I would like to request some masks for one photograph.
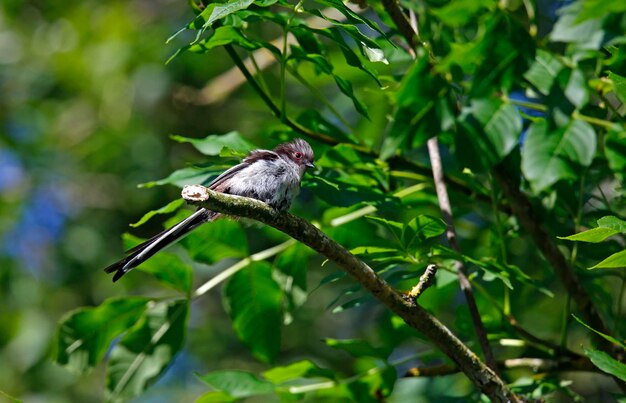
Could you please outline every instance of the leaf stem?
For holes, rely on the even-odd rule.
[[[194,299],[203,295],[214,287],[235,274],[252,263],[266,259],[275,255],[287,249],[296,243],[292,238],[282,243],[249,256],[239,261],[221,272],[196,289],[193,295]]]

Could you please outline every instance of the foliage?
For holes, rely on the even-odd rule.
[[[179,103],[170,141],[158,127],[166,118],[155,109],[140,118],[119,107],[123,85],[102,84],[129,78],[113,66],[95,67],[84,100],[44,98],[17,109],[18,99],[0,100],[11,106],[9,122],[73,132],[64,142],[79,141],[77,182],[87,187],[91,170],[121,178],[115,197],[100,189],[98,194],[124,212],[116,228],[92,226],[103,220],[90,209],[74,220],[91,226],[81,232],[77,223],[67,224],[79,250],[99,250],[91,257],[61,257],[72,264],[60,280],[68,290],[55,291],[54,314],[73,309],[59,320],[51,354],[56,363],[79,374],[74,378],[37,356],[22,364],[34,376],[29,384],[0,383],[0,391],[20,397],[33,387],[38,394],[54,385],[35,386],[48,370],[76,384],[91,377],[106,377],[106,400],[122,400],[164,389],[173,375],[202,402],[272,397],[287,400],[406,401],[407,396],[480,400],[480,394],[463,375],[435,379],[406,377],[407,369],[432,370],[450,363],[446,356],[333,267],[276,231],[227,219],[203,226],[175,247],[156,256],[113,288],[96,268],[120,253],[104,242],[98,231],[113,236],[131,216],[149,212],[133,225],[145,237],[185,216],[173,187],[209,181],[252,148],[272,146],[287,139],[303,137],[314,146],[318,169],[304,178],[302,194],[292,211],[310,220],[368,264],[396,289],[411,290],[428,264],[438,264],[437,284],[418,299],[481,357],[470,315],[456,283],[457,260],[466,264],[484,325],[505,377],[517,393],[534,399],[580,395],[600,399],[619,389],[606,372],[624,381],[624,363],[601,348],[596,336],[623,350],[626,331],[623,319],[626,278],[624,172],[626,165],[626,97],[625,8],[614,2],[583,1],[561,2],[434,1],[399,2],[419,26],[418,49],[408,49],[402,27],[381,1],[370,1],[364,10],[337,0],[229,0],[207,4],[194,3],[173,23],[182,28],[168,39],[170,57],[165,71],[180,75]],[[521,189],[533,210],[532,221],[546,230],[557,251],[561,251],[608,328],[598,330],[586,324],[573,289],[567,289],[504,191],[498,175]],[[251,92],[233,95],[224,107],[214,106],[209,116],[190,101],[187,90],[233,66],[241,71]],[[449,248],[424,144],[435,136],[443,149],[444,165],[461,251]],[[2,296],[3,307],[20,307],[15,316],[3,309],[0,339],[4,362],[37,320],[26,321],[35,307],[22,296],[14,304]],[[537,377],[529,367],[509,371],[504,356],[564,362],[587,358],[599,371],[569,380],[571,373],[548,368]],[[91,71],[67,56],[50,59],[59,65],[57,88],[72,88],[87,80]],[[90,116],[109,116],[103,128],[92,121],[82,143],[74,115],[52,125],[53,112],[73,107],[75,116],[94,110],[100,92],[106,105]],[[20,295],[41,282],[26,280],[9,268],[0,270],[9,295]],[[148,58],[130,51],[132,19],[122,26],[102,24],[101,32],[125,43],[127,57]],[[0,174],[0,185],[31,203],[46,187],[41,184],[25,192]],[[228,274],[221,298],[209,300],[207,277],[221,271]],[[13,135],[1,143],[30,163],[27,144]],[[87,53],[89,28],[80,25],[80,41],[70,55]],[[71,21],[88,21],[86,6],[71,5]],[[0,205],[0,219],[16,211],[16,195]],[[0,7],[7,21],[19,20],[18,4]],[[61,186],[50,196],[70,205],[69,190]],[[105,1],[110,21],[126,13]],[[0,229],[8,241],[17,232],[0,220]],[[153,131],[159,135],[132,138],[122,127],[134,132]],[[19,266],[21,257],[8,252],[1,260]],[[81,203],[89,196],[90,187],[72,192]],[[134,195],[159,191],[158,203]],[[183,159],[200,161],[169,173],[171,164],[181,167]],[[38,155],[55,141],[38,139]],[[55,214],[71,222],[71,214],[58,207]],[[75,388],[67,395],[95,400]],[[127,187],[141,181],[148,190],[136,191]],[[128,140],[131,156],[116,147]],[[145,36],[168,37],[162,28]],[[153,86],[137,86],[137,98]],[[0,150],[0,167],[11,159]],[[127,247],[140,239],[126,234]],[[19,373],[0,367],[13,380]],[[61,77],[63,66],[74,73]]]

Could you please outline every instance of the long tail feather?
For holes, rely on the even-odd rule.
[[[117,281],[125,274],[161,250],[182,238],[198,226],[217,217],[218,213],[213,212],[205,209],[200,209],[184,220],[135,247],[126,252],[129,253],[126,257],[104,269],[106,273],[115,273],[113,277],[113,282]]]

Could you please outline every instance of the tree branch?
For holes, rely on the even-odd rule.
[[[258,200],[214,192],[202,186],[194,185],[183,188],[182,196],[185,200],[202,207],[225,214],[255,219],[279,230],[305,244],[336,264],[349,274],[373,295],[399,316],[409,325],[426,336],[459,367],[481,392],[495,402],[516,402],[520,400],[493,371],[489,368],[443,324],[424,309],[398,292],[383,280],[366,264],[336,242],[329,238],[320,230],[305,220],[289,213],[280,213]]]
[[[537,214],[526,194],[521,191],[519,187],[505,172],[505,168],[501,165],[496,167],[491,171],[509,201],[513,214],[529,234],[545,258],[551,265],[562,283],[577,305],[578,309],[588,325],[605,334],[611,333],[593,304],[590,296],[580,282],[572,267],[570,267],[565,257],[558,248],[554,240],[541,224],[542,220]],[[598,341],[605,343],[604,339],[598,337]]]
[[[564,371],[578,371],[595,372],[607,375],[592,364],[588,358],[584,357],[580,357],[575,359],[567,359],[559,360],[539,358],[516,358],[503,360],[498,362],[499,367],[507,370],[511,369],[528,368],[537,373],[555,372]],[[409,369],[403,377],[428,377],[441,376],[453,374],[460,372],[460,369],[456,365],[442,364],[442,365],[423,367],[417,367]]]
[[[492,173],[509,201],[513,214],[529,234],[544,257],[549,263],[576,305],[580,313],[590,327],[604,334],[612,334],[594,305],[590,295],[583,286],[575,272],[555,243],[554,239],[541,224],[541,220],[526,194],[520,190],[519,185],[507,175],[505,166],[501,164],[492,169]],[[593,331],[592,335],[598,344],[598,348],[620,361],[624,359],[624,351],[606,340]],[[626,391],[626,383],[615,377],[614,379],[622,391]]]
[[[408,295],[416,300],[420,297],[423,292],[432,285],[434,284],[436,274],[438,269],[435,264],[431,264],[427,266],[425,271],[420,278],[418,284],[411,289]]]
[[[456,230],[455,230],[450,202],[444,178],[443,171],[438,142],[436,137],[433,137],[428,140],[427,145],[432,168],[434,182],[440,208],[445,222],[447,226],[446,235],[450,245],[456,252],[461,253],[457,240]],[[463,262],[459,261],[457,264],[458,268],[457,272],[460,286],[465,296],[467,304],[475,331],[486,361],[488,366],[495,371],[497,371],[496,362],[488,341],[487,333],[478,310],[471,284],[467,276],[467,270]]]

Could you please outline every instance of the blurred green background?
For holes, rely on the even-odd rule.
[[[201,87],[208,79],[231,66],[217,51],[212,58],[188,54],[165,66],[165,61],[176,49],[176,44],[165,46],[165,40],[191,18],[187,2],[170,0],[98,1],[33,1],[7,0],[0,5],[0,391],[31,401],[101,401],[104,376],[99,370],[81,379],[49,361],[48,356],[55,324],[67,312],[78,307],[98,304],[108,296],[145,292],[144,277],[113,285],[101,269],[123,255],[120,235],[145,212],[161,206],[180,195],[176,187],[137,188],[137,184],[166,176],[173,170],[201,158],[190,146],[170,141],[170,133],[195,137],[237,129],[250,134],[254,119],[241,119],[259,112],[243,98],[213,106],[197,106],[176,95],[192,87]],[[212,301],[205,298],[196,314],[205,319],[195,322],[206,328],[189,342],[199,344],[195,358],[184,355],[175,363],[179,367],[162,383],[181,384],[181,377],[193,377],[191,369],[204,370],[215,367],[222,356],[237,361],[236,351],[243,348],[235,343],[217,291]],[[142,237],[161,230],[159,219],[133,232]],[[206,388],[191,380],[197,388],[181,386],[192,397]],[[165,402],[169,398],[161,392],[154,391]]]
[[[55,324],[66,314],[80,307],[97,305],[111,296],[154,295],[161,292],[155,279],[140,273],[114,285],[102,269],[124,255],[121,235],[146,212],[163,206],[181,194],[173,185],[139,190],[136,185],[164,177],[190,163],[203,163],[203,156],[188,145],[171,141],[170,134],[197,137],[237,130],[257,146],[272,147],[282,139],[265,136],[264,126],[277,124],[265,106],[246,85],[237,88],[235,94],[220,101],[205,102],[198,90],[233,64],[221,48],[208,56],[187,53],[166,66],[166,61],[184,41],[183,37],[166,46],[165,41],[193,17],[187,2],[170,0],[94,1],[30,1],[10,0],[0,3],[0,399],[14,397],[29,402],[103,401],[105,376],[102,364],[88,375],[78,376],[50,361]],[[137,401],[190,401],[208,389],[193,374],[223,368],[258,370],[263,367],[237,339],[222,304],[219,288],[194,303],[186,347],[163,378]],[[370,326],[356,326],[368,312],[338,316],[324,309],[336,295],[322,288],[298,311],[298,323],[306,328],[286,327],[283,336],[283,357],[298,356],[304,352],[347,369],[350,360],[324,345],[322,337],[350,337]],[[260,227],[251,226],[251,253],[276,244],[276,236],[258,237]],[[159,216],[131,233],[146,238],[161,230],[165,218]],[[200,267],[193,281],[198,285],[231,263],[232,259],[212,268]],[[349,98],[336,103],[352,110]],[[318,280],[330,272],[313,273]],[[319,267],[323,260],[314,257],[314,266]],[[298,92],[289,92],[290,98],[299,98]],[[374,133],[378,127],[371,124],[367,130]],[[269,39],[279,32],[268,32]],[[361,74],[356,80],[368,80]]]

